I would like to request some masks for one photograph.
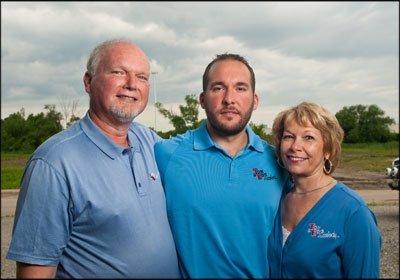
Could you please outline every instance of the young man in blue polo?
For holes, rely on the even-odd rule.
[[[206,67],[203,77],[203,91],[200,95],[200,104],[205,110],[208,119],[197,129],[166,141],[160,142],[155,146],[155,154],[166,196],[168,216],[178,253],[181,271],[186,278],[268,278],[267,241],[280,200],[282,189],[288,179],[287,175],[277,164],[274,148],[257,136],[248,125],[252,112],[258,105],[258,97],[255,93],[255,79],[253,70],[244,58],[235,54],[223,54],[218,56]]]

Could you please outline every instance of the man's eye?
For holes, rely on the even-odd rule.
[[[214,86],[214,88],[213,86],[211,90],[214,92],[218,92],[223,90],[223,87],[221,86]]]
[[[247,90],[247,88],[245,87],[239,87],[236,89],[240,92],[248,91]]]
[[[148,77],[144,75],[139,75],[137,76],[138,78],[139,79],[143,81],[148,81]]]
[[[125,74],[124,73],[124,71],[120,70],[114,70],[110,73],[114,74],[121,75]]]

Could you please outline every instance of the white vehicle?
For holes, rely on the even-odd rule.
[[[390,180],[390,181],[388,184],[391,189],[395,189],[399,190],[399,158],[397,158],[392,162],[392,166],[388,168],[386,168],[386,174]]]

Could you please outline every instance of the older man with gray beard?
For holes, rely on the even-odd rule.
[[[115,40],[102,43],[93,50],[89,58],[84,79],[85,90],[90,95],[90,108],[85,117],[68,129],[53,136],[40,146],[30,158],[23,176],[15,217],[12,241],[6,258],[17,261],[17,278],[176,278],[180,276],[175,248],[167,218],[164,194],[154,157],[153,146],[160,138],[153,132],[132,120],[144,110],[148,102],[150,66],[147,57],[139,47],[125,40]]]

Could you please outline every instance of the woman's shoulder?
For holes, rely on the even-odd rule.
[[[358,209],[358,208],[363,206],[367,206],[364,200],[360,195],[360,194],[343,183],[339,181],[338,181],[336,187],[335,185],[336,195],[335,200],[341,205],[345,206],[354,210]]]
[[[364,200],[357,191],[354,190],[347,186],[342,182],[338,182],[335,188],[334,194],[331,198],[331,203],[333,203],[329,205],[334,205],[337,214],[341,217],[346,221],[352,220],[351,224],[362,227],[362,224],[372,225],[376,225],[376,219],[374,214],[368,206]]]

